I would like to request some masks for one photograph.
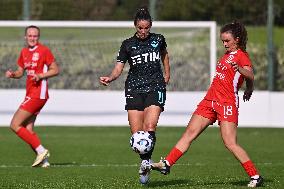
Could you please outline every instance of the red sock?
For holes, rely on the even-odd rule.
[[[21,127],[17,132],[16,134],[27,143],[30,145],[31,145],[32,148],[35,149],[40,145],[40,141],[36,134],[35,135],[30,133],[25,127]]]
[[[183,154],[180,150],[175,147],[170,151],[170,152],[165,159],[169,162],[170,166],[171,166],[176,163],[176,162]]]
[[[259,174],[256,168],[251,160],[247,160],[249,161],[242,163],[242,165],[246,172],[250,177],[257,175],[259,175]]]

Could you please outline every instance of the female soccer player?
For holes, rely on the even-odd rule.
[[[164,108],[166,97],[166,85],[169,81],[170,77],[170,69],[168,52],[166,48],[167,46],[164,36],[160,34],[150,33],[150,31],[152,24],[152,19],[147,9],[146,8],[142,8],[137,11],[134,20],[134,24],[137,32],[131,37],[123,41],[117,58],[117,63],[109,76],[105,77],[100,77],[100,81],[103,85],[107,85],[119,77],[123,70],[125,63],[128,61],[130,68],[127,79],[125,83],[125,90],[126,104],[125,108],[128,112],[128,119],[131,131],[132,134],[138,131],[148,131],[153,138],[153,144],[156,141],[155,132],[159,117]],[[140,182],[143,184],[147,183],[149,179],[151,155],[152,155],[153,149],[148,153],[140,156],[141,160],[141,164],[139,172],[140,178]],[[162,61],[164,69],[164,76],[162,70],[160,61]]]
[[[239,22],[233,22],[222,27],[220,31],[220,37],[226,52],[220,59],[217,64],[215,77],[203,100],[198,105],[189,122],[185,131],[180,139],[167,156],[158,163],[153,163],[151,168],[159,170],[163,174],[168,174],[170,171],[170,167],[175,164],[178,159],[187,151],[191,144],[206,128],[217,120],[220,127],[221,136],[225,146],[240,162],[246,172],[250,177],[250,181],[247,187],[256,187],[262,185],[263,179],[259,174],[259,173],[246,152],[237,142],[238,106],[239,108],[239,103],[238,92],[244,80],[246,81],[246,88],[244,92],[243,100],[248,101],[252,95],[254,76],[251,62],[248,53],[246,52],[247,32],[243,24]]]
[[[26,47],[23,48],[18,59],[18,67],[16,71],[10,70],[6,71],[6,78],[20,79],[24,74],[25,70],[27,75],[26,84],[26,95],[24,100],[21,104],[19,108],[15,113],[10,124],[10,128],[23,140],[32,147],[33,150],[37,153],[37,157],[32,165],[33,167],[37,166],[41,164],[42,167],[49,167],[49,162],[46,160],[49,156],[49,152],[41,143],[39,138],[33,129],[36,118],[40,111],[43,107],[47,101],[48,97],[48,86],[47,79],[51,77],[56,76],[59,72],[59,70],[53,55],[49,49],[45,46],[39,43],[40,33],[40,29],[36,26],[32,25],[25,28],[25,35]]]

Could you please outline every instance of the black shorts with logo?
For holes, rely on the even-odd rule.
[[[145,108],[150,106],[153,105],[159,106],[161,109],[161,111],[164,111],[164,107],[166,99],[166,90],[162,90],[164,91],[153,91],[146,93],[139,93],[127,92],[125,93],[126,101],[125,110],[133,110],[144,111]]]

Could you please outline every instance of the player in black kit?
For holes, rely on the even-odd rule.
[[[130,68],[125,84],[125,90],[126,104],[125,108],[128,112],[128,119],[131,131],[132,134],[138,131],[148,131],[152,137],[154,145],[156,140],[155,132],[159,117],[164,108],[166,97],[166,84],[168,84],[170,77],[170,71],[169,58],[167,50],[167,45],[164,36],[160,34],[150,33],[150,30],[152,26],[152,19],[147,9],[148,8],[142,8],[137,11],[134,20],[134,24],[137,32],[131,37],[123,41],[117,57],[117,63],[109,76],[104,77],[100,77],[100,81],[103,85],[107,85],[119,77],[123,70],[125,63],[129,62]],[[140,180],[141,184],[146,184],[149,180],[149,176],[151,168],[151,158],[154,147],[149,153],[140,155],[141,161],[141,165],[139,170]],[[164,75],[162,70],[161,61],[163,64]]]

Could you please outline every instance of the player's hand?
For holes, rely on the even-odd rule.
[[[15,74],[13,71],[9,69],[9,70],[6,71],[5,76],[8,78],[12,78],[16,75]]]
[[[108,86],[111,81],[110,77],[100,77],[100,83],[106,86]]]
[[[32,80],[35,82],[37,82],[41,80],[42,79],[42,75],[40,74],[35,74],[32,76]]]
[[[252,95],[253,91],[254,90],[246,89],[244,92],[243,99],[244,103],[245,101],[249,101]]]
[[[165,83],[168,84],[170,80],[170,77],[168,76],[169,77],[165,76],[164,79]]]
[[[232,66],[235,72],[239,71],[239,65],[235,62],[230,62],[230,63]]]

